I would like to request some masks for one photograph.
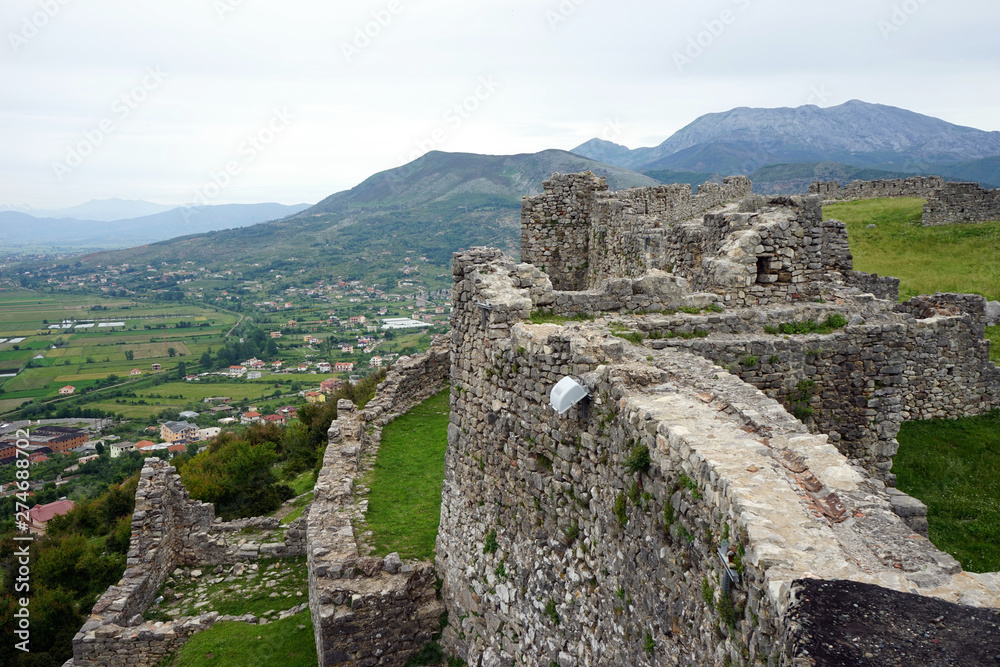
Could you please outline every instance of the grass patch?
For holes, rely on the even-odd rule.
[[[940,292],[978,293],[990,300],[1000,300],[1000,222],[921,227],[923,199],[899,198],[855,201],[824,206],[824,217],[838,219],[846,223],[856,270],[900,278],[900,300],[906,300],[916,295]],[[872,230],[866,227],[870,224],[877,225]]]
[[[1000,570],[1000,410],[995,410],[988,415],[956,420],[935,420],[903,423],[897,438],[900,444],[893,468],[900,489],[924,502],[928,508],[929,536],[933,543],[959,560],[966,571],[987,572]]]
[[[778,324],[777,326],[764,325],[764,332],[771,334],[784,334],[788,335],[799,334],[828,334],[847,325],[848,321],[842,314],[832,314],[826,318],[823,322],[817,323],[812,320],[796,321]]]
[[[318,662],[310,613],[306,610],[294,616],[262,626],[239,623],[221,623],[201,632],[196,633],[172,656],[160,663],[159,667],[244,667],[248,665],[281,665],[285,667],[314,667]]]
[[[316,475],[315,471],[311,470],[302,473],[287,483],[294,490],[296,497],[310,491],[314,488],[316,480]]]
[[[579,312],[571,316],[564,316],[556,315],[550,311],[533,311],[530,315],[530,319],[533,324],[544,324],[549,323],[561,325],[570,322],[582,322],[595,320],[594,316]]]
[[[444,476],[444,455],[447,444],[450,389],[446,388],[385,427],[370,482],[369,507],[366,519],[372,534],[370,542],[380,556],[396,551],[403,558],[428,559],[432,557],[440,516],[441,493]]]

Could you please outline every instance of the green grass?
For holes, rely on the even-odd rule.
[[[262,626],[239,623],[219,623],[207,630],[195,634],[174,655],[161,662],[159,667],[245,667],[251,665],[280,665],[284,667],[314,667],[317,663],[317,656],[310,613],[306,610],[294,616]]]
[[[572,316],[564,316],[556,315],[549,311],[533,311],[530,315],[530,319],[533,324],[544,324],[549,323],[562,325],[571,322],[582,322],[591,321],[595,320],[594,316],[583,313],[578,313]]]
[[[909,198],[853,201],[824,206],[824,217],[838,219],[846,223],[856,270],[901,278],[900,299],[905,300],[917,295],[938,292],[978,293],[990,300],[1000,300],[1000,222],[922,227],[920,223],[924,200]],[[876,224],[874,229],[865,228],[870,224]]]
[[[897,486],[905,492],[919,499],[928,506],[929,536],[933,543],[959,560],[967,571],[987,572],[1000,570],[1000,409],[985,416],[955,420],[939,420],[904,423],[898,435],[899,451],[894,460],[893,472],[897,475]]]
[[[381,443],[371,477],[367,523],[372,532],[371,543],[380,556],[397,551],[402,558],[428,559],[432,557],[440,516],[441,493],[444,475],[444,453],[446,449],[450,391],[446,388],[383,428]]]
[[[990,355],[990,359],[996,363],[1000,364],[1000,325],[991,327],[987,327],[985,337],[991,341]]]
[[[837,314],[832,314],[826,318],[823,322],[817,323],[812,320],[796,321],[785,323],[781,323],[776,326],[764,326],[764,332],[771,334],[828,334],[847,325],[848,321],[843,315]]]

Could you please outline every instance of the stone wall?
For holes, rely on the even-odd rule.
[[[916,176],[903,179],[873,180],[869,181],[855,180],[842,187],[838,181],[816,182],[810,185],[809,193],[818,195],[825,199],[851,200],[890,197],[911,197],[928,198],[936,190],[944,186],[944,179],[938,176]]]
[[[908,316],[902,407],[902,419],[909,420],[962,417],[983,414],[1000,406],[1000,371],[989,359],[990,341],[985,338],[984,311],[986,300],[978,295],[937,293],[929,296],[919,296],[897,306],[898,311]]]
[[[198,565],[256,559],[260,555],[287,557],[304,555],[304,518],[287,527],[286,540],[260,543],[242,538],[238,532],[248,527],[265,530],[258,538],[267,539],[277,527],[277,519],[262,518],[226,523],[216,520],[213,505],[191,499],[174,467],[154,456],[146,460],[140,475],[132,521],[132,534],[125,573],[119,583],[108,588],[94,606],[86,623],[73,640],[74,657],[67,665],[85,666],[126,665],[150,667],[175,650],[192,634],[220,620],[234,620],[214,612],[171,622],[143,622],[142,615],[171,571],[182,565]]]
[[[543,192],[535,197],[522,199],[521,255],[547,273],[556,289],[582,289],[586,284],[590,212],[598,192],[607,190],[606,180],[588,172],[578,174],[553,174],[552,178],[543,182]]]
[[[443,640],[471,664],[581,665],[588,664],[788,664],[804,660],[810,647],[801,634],[803,608],[797,595],[803,579],[848,580],[980,607],[1000,605],[997,576],[968,574],[904,523],[883,483],[853,465],[821,434],[812,434],[775,401],[712,362],[682,349],[636,346],[612,335],[606,322],[528,325],[535,286],[521,279],[531,272],[493,251],[476,249],[456,256],[452,344],[452,410],[437,557],[451,624]],[[559,417],[549,405],[549,390],[564,376],[579,378],[593,398]],[[724,562],[739,580],[723,586]],[[477,304],[489,302],[485,318]]]
[[[722,185],[708,183],[700,186],[694,195],[689,185],[668,185],[608,192],[605,180],[586,172],[581,174],[555,175],[543,184],[544,192],[536,197],[525,198],[522,203],[522,259],[546,272],[555,290],[581,290],[595,287],[608,278],[637,277],[656,264],[659,259],[652,250],[658,237],[673,223],[700,215],[751,194],[750,180],[742,176],[726,178]]]
[[[1000,190],[989,190],[982,188],[976,183],[961,183],[953,182],[945,185],[928,196],[923,210],[922,221],[923,226],[931,226],[955,223],[975,223],[1000,220]]]
[[[446,385],[450,368],[450,357],[446,339],[434,341],[430,351],[392,369],[377,389],[375,396],[362,411],[346,400],[338,401],[338,417],[329,428],[329,442],[317,482],[307,528],[310,607],[320,667],[339,665],[401,665],[440,629],[439,618],[444,609],[436,596],[434,566],[427,562],[403,563],[395,553],[383,558],[368,556],[355,534],[355,523],[363,518],[368,502],[354,482],[377,452],[382,426]]]

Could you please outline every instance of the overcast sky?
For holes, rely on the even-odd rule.
[[[396,167],[431,149],[506,154],[574,147],[596,135],[632,147],[656,145],[702,114],[738,107],[831,106],[855,99],[897,106],[986,130],[1000,130],[1000,3],[968,0],[841,0],[835,3],[794,0],[628,1],[568,0],[2,0],[1,9],[0,203],[53,208],[113,197],[179,203],[315,202],[385,169]]]

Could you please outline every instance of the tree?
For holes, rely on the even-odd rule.
[[[176,352],[175,348],[171,347],[170,346],[167,350],[168,354],[168,357],[172,357],[171,358],[176,356]]]
[[[134,359],[134,351],[132,350],[126,350],[125,353],[126,360],[131,361]]]

